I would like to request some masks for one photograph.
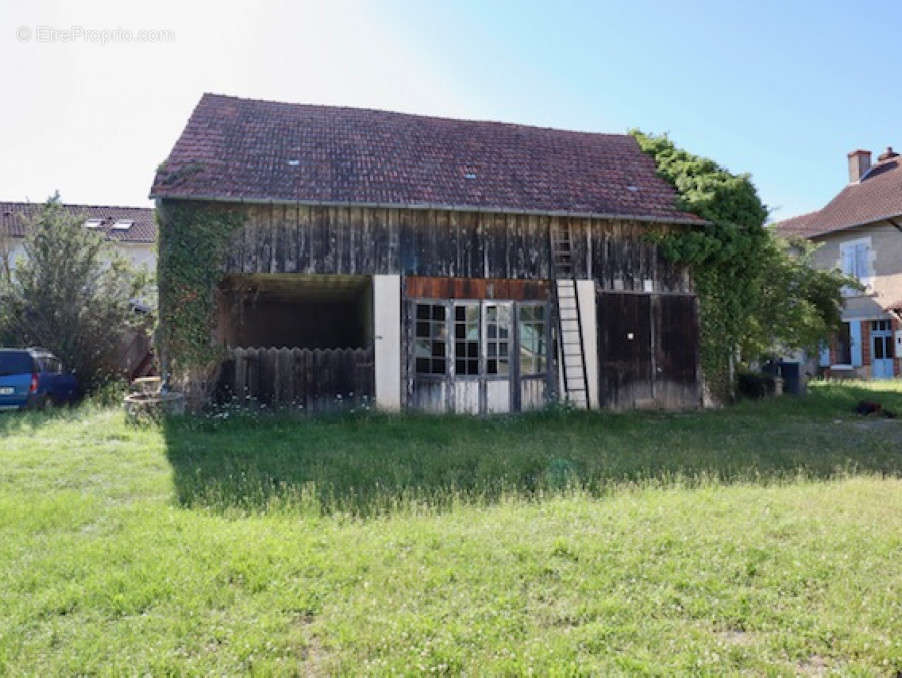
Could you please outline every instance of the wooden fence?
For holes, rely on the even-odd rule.
[[[259,404],[276,407],[291,407],[314,412],[323,412],[344,409],[372,401],[374,394],[374,364],[373,349],[331,349],[271,348],[233,348],[223,365],[217,390],[219,402],[232,401],[245,405]]]

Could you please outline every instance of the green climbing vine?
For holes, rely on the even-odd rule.
[[[216,319],[216,290],[223,277],[225,260],[233,233],[243,225],[244,219],[240,210],[220,205],[164,201],[158,206],[157,215],[160,228],[158,262],[159,306],[160,310],[157,342],[164,370],[178,380],[193,375],[201,375],[216,365],[222,357],[213,339]]]
[[[659,174],[678,189],[680,208],[706,219],[706,225],[656,237],[663,254],[670,260],[690,266],[700,302],[700,357],[708,388],[722,402],[731,398],[734,361],[751,362],[785,350],[810,349],[839,326],[842,300],[841,287],[850,281],[835,272],[817,271],[810,266],[811,246],[797,242],[794,250],[763,226],[769,214],[748,174],[734,175],[711,160],[677,148],[667,136],[657,136],[631,131],[643,151],[654,157]]]

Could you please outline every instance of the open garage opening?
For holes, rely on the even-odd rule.
[[[373,339],[372,285],[370,276],[258,274],[229,276],[220,284],[218,330],[220,340],[228,347],[280,347],[314,349],[354,349],[371,347]]]

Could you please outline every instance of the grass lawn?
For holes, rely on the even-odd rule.
[[[686,414],[591,414],[554,412],[497,419],[349,416],[311,421],[284,416],[242,415],[182,419],[144,428],[126,427],[121,411],[92,408],[0,417],[0,675],[185,675],[476,674],[507,675],[642,674],[893,675],[902,668],[902,420],[861,418],[850,412],[860,397],[879,400],[902,415],[902,386],[818,385],[807,398],[741,404],[726,410]]]

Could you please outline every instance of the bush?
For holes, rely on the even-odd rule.
[[[737,384],[739,393],[742,397],[754,399],[760,399],[765,397],[774,395],[776,391],[776,376],[760,372],[750,372],[743,371],[738,374]]]
[[[146,276],[136,271],[112,247],[103,234],[82,227],[84,217],[66,212],[57,195],[51,197],[29,227],[24,243],[25,257],[17,262],[15,268],[5,265],[0,273],[0,336],[8,342],[24,346],[40,346],[51,351],[77,373],[81,389],[91,392],[105,384],[115,375],[121,338],[126,331],[146,321],[133,312],[132,300],[142,296],[149,284]]]

